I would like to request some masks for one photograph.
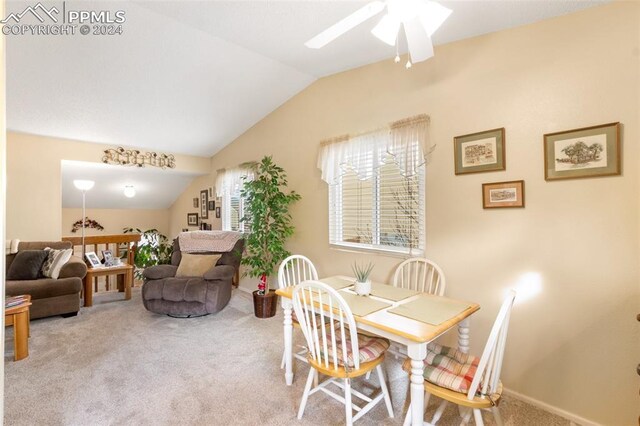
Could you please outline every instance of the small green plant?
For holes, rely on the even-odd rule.
[[[123,233],[137,233],[141,235],[141,240],[137,248],[134,261],[135,267],[135,272],[134,274],[136,279],[143,279],[142,273],[145,268],[161,264],[170,264],[173,248],[172,244],[166,236],[162,234],[156,229],[150,229],[143,231],[138,228],[124,228]],[[124,256],[126,257],[126,252]]]
[[[372,271],[374,267],[373,263],[371,261],[366,265],[361,265],[356,262],[352,266],[352,270],[356,278],[357,282],[363,282],[361,283],[367,282]]]

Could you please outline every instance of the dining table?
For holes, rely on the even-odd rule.
[[[465,353],[469,351],[469,316],[481,308],[477,303],[428,294],[408,289],[372,282],[371,293],[365,297],[357,295],[354,290],[355,278],[343,275],[335,275],[318,280],[338,291],[350,307],[359,330],[381,336],[406,348],[411,362],[410,385],[411,411],[411,425],[422,425],[424,413],[424,360],[427,354],[427,344],[456,326],[458,330],[458,349]],[[294,285],[276,290],[281,299],[281,303],[284,313],[285,381],[287,385],[292,385],[294,376],[292,364],[293,352],[292,332],[293,328],[292,313],[293,306],[292,302]]]

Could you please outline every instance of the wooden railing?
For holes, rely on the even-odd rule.
[[[127,263],[134,264],[135,252],[136,252],[138,243],[141,239],[141,234],[117,234],[113,235],[85,236],[84,240],[85,248],[85,252],[92,251],[99,254],[100,250],[112,250],[115,256],[121,257],[123,252],[127,250]],[[69,237],[62,237],[62,241],[70,241],[74,247],[74,252],[76,247],[82,248],[82,236],[71,236]]]

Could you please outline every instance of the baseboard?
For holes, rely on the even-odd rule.
[[[253,290],[247,289],[243,287],[239,286],[235,289],[241,291],[247,294],[252,294]]]
[[[538,400],[515,391],[505,388],[503,390],[504,394],[539,408],[562,417],[570,421],[572,425],[591,426],[603,426],[600,424],[579,416],[575,414]]]

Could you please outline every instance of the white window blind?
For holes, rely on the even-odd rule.
[[[318,163],[329,186],[329,241],[334,245],[418,255],[423,254],[425,247],[425,157],[423,148],[427,132],[428,116],[419,117],[399,122],[389,129],[349,138],[344,137],[337,141],[323,146]]]
[[[240,222],[244,214],[244,205],[243,200],[240,194],[244,180],[253,178],[249,170],[238,168],[239,169],[223,170],[218,171],[218,176],[216,182],[216,190],[217,196],[222,198],[222,229],[228,231],[246,232],[248,225],[244,222]]]

